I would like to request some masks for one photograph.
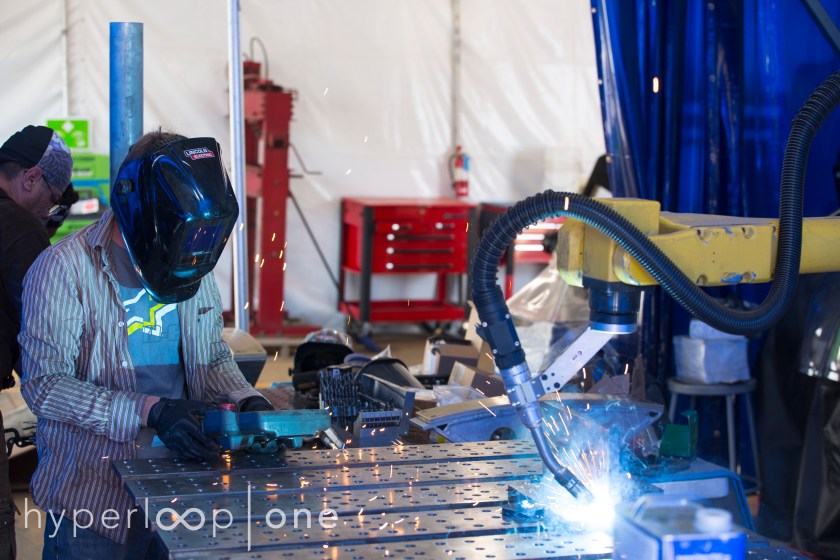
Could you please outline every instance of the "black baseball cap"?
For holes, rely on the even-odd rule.
[[[45,126],[29,125],[14,134],[0,147],[0,164],[11,161],[28,168],[39,167],[48,183],[58,188],[63,192],[70,183],[72,170],[72,157],[69,149],[63,139],[51,129]]]

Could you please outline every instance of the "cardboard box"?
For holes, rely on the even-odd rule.
[[[492,350],[487,342],[482,339],[478,334],[475,327],[479,322],[477,312],[472,302],[468,302],[470,313],[467,328],[465,335],[465,339],[471,342],[478,352],[478,359],[476,369],[481,372],[492,373],[496,371]]]
[[[492,397],[501,396],[506,394],[504,384],[501,378],[491,373],[487,373],[479,371],[474,368],[462,363],[456,363],[453,368],[449,380],[449,384],[455,384],[467,387],[472,387],[486,397]]]
[[[437,356],[437,365],[436,374],[440,376],[451,375],[452,370],[456,363],[465,364],[471,366],[476,367],[478,362],[478,350],[471,344],[443,344],[438,347]]]

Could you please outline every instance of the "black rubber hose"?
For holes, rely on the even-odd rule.
[[[693,315],[719,330],[737,334],[751,334],[768,329],[782,317],[790,304],[799,272],[802,237],[802,219],[804,176],[811,143],[823,121],[840,103],[840,71],[824,81],[809,97],[793,121],[784,156],[780,193],[779,238],[774,279],[769,294],[758,307],[748,310],[737,310],[724,307],[686,277],[642,232],[613,210],[593,200],[575,194],[546,191],[518,203],[498,218],[482,237],[475,257],[472,276],[473,298],[480,319],[491,324],[504,319],[509,312],[496,279],[498,264],[505,249],[525,227],[550,217],[562,216],[579,220],[606,234],[638,261],[675,300]],[[503,360],[500,369],[524,361],[524,355],[518,347],[497,358]]]

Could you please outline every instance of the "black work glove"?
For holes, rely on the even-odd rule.
[[[259,396],[251,396],[241,401],[238,406],[240,412],[272,411],[274,408],[266,398]]]
[[[200,418],[209,411],[216,409],[212,404],[191,400],[161,398],[149,411],[147,422],[148,426],[157,430],[157,435],[168,448],[176,452],[179,457],[186,459],[211,459],[218,456],[221,450],[220,446],[211,438],[202,432]]]

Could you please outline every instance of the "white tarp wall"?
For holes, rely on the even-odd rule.
[[[298,199],[335,274],[339,258],[339,200],[345,196],[450,197],[446,161],[451,149],[451,58],[452,16],[450,0],[241,0],[242,53],[268,66],[268,79],[297,92],[290,138],[309,168],[323,173],[292,180],[291,190]],[[2,139],[27,124],[67,115],[92,119],[93,152],[109,153],[109,22],[142,22],[144,26],[144,129],[160,126],[189,136],[216,136],[229,164],[230,152],[227,71],[227,6],[223,0],[146,0],[142,2],[103,0],[0,0],[0,74],[5,82],[0,95]],[[575,189],[586,177],[604,148],[589,0],[461,0],[461,140],[471,162],[470,197],[473,202],[514,202],[546,188]],[[290,202],[288,232],[286,310],[311,324],[341,326],[341,318],[336,312],[337,292]],[[423,299],[427,278],[397,283],[393,277],[377,277],[374,282],[374,299],[394,296]],[[232,268],[228,258],[216,270],[223,298],[230,302]],[[264,52],[250,39],[257,38],[266,46]],[[290,157],[290,169],[302,170]]]

